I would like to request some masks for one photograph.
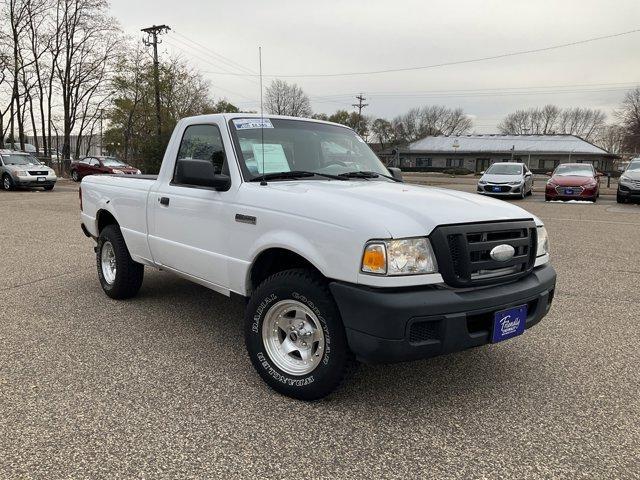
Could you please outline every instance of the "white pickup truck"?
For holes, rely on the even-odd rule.
[[[554,294],[556,274],[549,262],[547,233],[540,220],[521,208],[502,201],[444,189],[403,184],[399,169],[387,169],[353,130],[333,123],[296,118],[239,114],[219,114],[182,119],[174,130],[158,176],[89,176],[82,180],[80,195],[82,230],[96,241],[97,272],[104,292],[115,300],[134,297],[142,285],[144,266],[169,271],[228,296],[236,294],[248,300],[244,322],[246,347],[255,369],[272,388],[286,395],[310,401],[331,393],[341,382],[349,364],[355,360],[382,363],[419,359],[510,339],[539,322],[549,310]]]

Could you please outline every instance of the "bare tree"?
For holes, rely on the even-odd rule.
[[[280,115],[285,115],[299,117],[310,117],[312,113],[308,96],[303,91],[300,87],[295,84],[290,84],[276,78],[266,90],[265,95],[265,107],[268,113]]]
[[[624,130],[625,140],[625,149],[630,153],[638,153],[640,150],[640,86],[626,93],[626,94],[619,109],[615,113],[616,117]]]
[[[115,20],[107,15],[108,4],[107,0],[58,0],[59,13],[57,29],[61,42],[61,52],[55,66],[55,71],[61,92],[63,115],[63,137],[62,154],[65,159],[70,158],[70,143],[71,135],[79,119],[86,115],[88,106],[98,108],[94,98],[104,93],[101,88],[108,77],[117,53],[119,44],[121,40]]]
[[[561,109],[554,105],[547,105],[543,107],[519,110],[508,115],[502,120],[498,126],[499,131],[503,134],[519,135],[526,134],[571,134],[579,136],[590,142],[597,137],[599,130],[605,126],[606,115],[602,111],[594,109],[580,108]]]
[[[401,142],[412,142],[428,136],[437,135],[454,135],[467,133],[471,128],[473,123],[470,117],[464,113],[461,108],[452,109],[444,106],[424,106],[426,107],[414,108],[406,113],[395,118],[392,123],[396,134],[397,140]]]
[[[614,154],[621,154],[624,150],[626,138],[624,126],[616,125],[607,125],[600,129],[594,143],[604,149]]]

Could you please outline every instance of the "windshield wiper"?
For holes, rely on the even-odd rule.
[[[258,182],[263,180],[284,179],[291,179],[306,178],[315,176],[319,176],[331,179],[338,180],[346,180],[346,178],[334,175],[310,171],[296,170],[292,170],[294,171],[277,172],[270,173],[256,177],[249,181]]]
[[[348,172],[340,174],[341,177],[352,178],[362,178],[364,179],[377,178],[381,176],[388,179],[398,182],[400,181],[391,176],[371,171],[351,171],[353,172]]]

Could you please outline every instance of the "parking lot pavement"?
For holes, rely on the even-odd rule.
[[[149,269],[139,297],[125,302],[110,301],[101,291],[96,276],[92,244],[79,230],[76,187],[70,183],[49,193],[0,192],[0,312],[0,477],[5,478],[490,478],[638,478],[640,470],[640,336],[637,319],[640,300],[640,206],[600,202],[596,205],[544,203],[530,198],[519,204],[543,218],[549,231],[559,285],[551,313],[538,327],[511,341],[425,361],[388,366],[361,366],[343,389],[327,400],[309,404],[285,398],[269,390],[254,372],[244,351],[241,327],[242,305],[201,287]]]

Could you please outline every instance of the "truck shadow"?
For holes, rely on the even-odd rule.
[[[403,404],[427,405],[435,406],[453,401],[474,402],[479,397],[496,397],[508,391],[510,396],[536,370],[534,360],[520,349],[516,343],[526,341],[526,335],[503,345],[490,345],[448,355],[419,361],[388,365],[373,365],[359,364],[340,390],[320,403],[335,407],[359,409],[374,397],[378,408],[388,407],[387,411],[394,411],[401,396]],[[244,304],[242,300],[225,297],[205,288],[165,273],[150,272],[136,301],[153,310],[161,317],[167,314],[167,319],[157,318],[156,327],[164,330],[169,335],[186,334],[198,340],[190,348],[198,349],[210,342],[212,348],[191,352],[204,368],[224,362],[235,379],[244,378],[251,389],[267,389],[253,369],[246,355],[243,337]],[[168,314],[167,308],[181,312],[178,316]],[[282,397],[271,391],[272,396],[295,402]]]

